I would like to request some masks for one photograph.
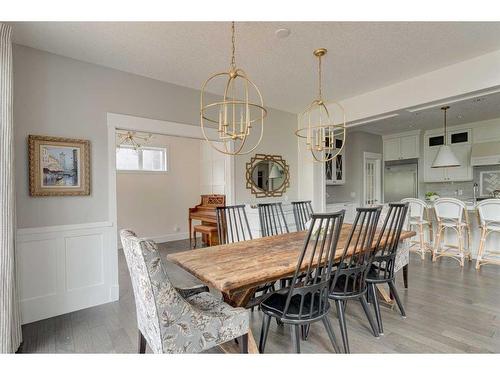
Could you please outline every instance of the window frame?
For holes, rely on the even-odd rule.
[[[139,164],[142,169],[143,163],[143,156],[142,149],[151,150],[160,150],[164,151],[164,162],[165,170],[126,169],[118,169],[117,164],[118,160],[115,155],[115,167],[116,173],[131,174],[129,173],[138,174],[165,174],[169,173],[170,168],[169,163],[170,158],[169,157],[169,146],[165,145],[160,146],[149,145],[139,148]],[[126,145],[124,146],[120,146],[116,145],[115,151],[120,148],[134,149],[134,147]]]

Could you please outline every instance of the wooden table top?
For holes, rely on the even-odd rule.
[[[229,244],[191,250],[168,255],[167,260],[178,265],[195,276],[203,282],[215,288],[224,293],[231,294],[254,287],[292,275],[295,271],[299,254],[303,247],[306,231],[261,238]],[[352,225],[343,223],[337,249],[343,249],[347,241]],[[402,231],[401,240],[412,237],[417,233],[410,231]],[[342,251],[337,251],[336,255],[341,256]]]

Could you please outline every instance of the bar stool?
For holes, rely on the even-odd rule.
[[[476,207],[481,234],[477,259],[475,268],[480,269],[481,265],[489,263],[500,264],[500,252],[497,250],[486,250],[485,245],[488,235],[495,232],[500,234],[500,199],[488,199],[478,203]]]
[[[435,201],[434,206],[438,228],[432,254],[432,261],[435,262],[438,257],[446,256],[458,260],[462,268],[464,265],[464,260],[467,256],[470,262],[471,258],[470,247],[470,229],[467,211],[466,203],[454,198],[440,198]],[[446,229],[451,229],[456,232],[458,241],[457,245],[445,244],[442,247],[442,243],[445,239]],[[467,238],[467,247],[464,245]]]
[[[406,198],[401,200],[402,203],[409,203],[409,221],[408,223],[411,228],[415,229],[419,236],[417,240],[410,240],[410,250],[419,253],[423,261],[425,258],[425,253],[428,252],[432,253],[432,247],[431,243],[433,235],[432,224],[429,217],[429,208],[426,202],[420,199],[414,198]],[[428,230],[429,237],[429,241],[425,242],[425,230]]]

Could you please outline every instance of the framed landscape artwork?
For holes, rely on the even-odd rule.
[[[29,135],[28,139],[29,161],[29,174],[30,196],[67,196],[90,195],[90,142],[86,140],[41,136],[33,135]]]

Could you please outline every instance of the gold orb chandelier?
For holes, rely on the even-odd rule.
[[[336,108],[335,112],[331,114],[326,105],[322,95],[322,58],[328,51],[324,48],[319,48],[312,53],[318,58],[318,96],[299,116],[299,121],[298,130],[294,133],[301,138],[305,138],[306,142],[306,147],[312,154],[314,161],[321,162],[327,162],[332,160],[341,152],[345,145],[346,137],[346,119],[344,107],[336,102],[327,102],[331,109]]]
[[[229,71],[217,73],[206,80],[201,89],[200,112],[200,123],[203,135],[207,142],[217,151],[229,155],[242,155],[250,153],[255,150],[262,140],[264,127],[264,119],[267,114],[260,91],[243,70],[236,67],[235,56],[235,23],[232,21],[232,56]],[[205,98],[207,92],[223,92],[221,101],[210,102]],[[211,139],[207,136],[206,127],[217,128],[217,139]],[[252,130],[260,127],[260,132]],[[256,140],[253,146],[247,145]],[[215,146],[218,142],[220,147]]]

